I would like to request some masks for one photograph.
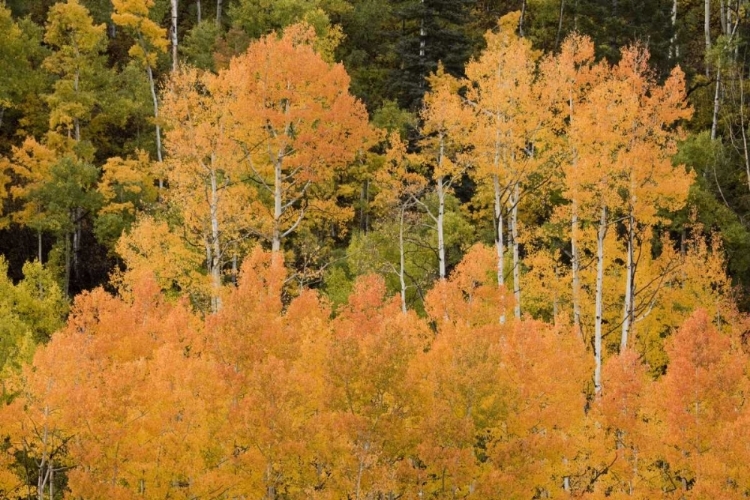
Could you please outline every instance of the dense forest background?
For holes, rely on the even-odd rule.
[[[0,5],[0,371],[2,382],[0,495],[4,498],[369,498],[747,498],[750,494],[750,404],[750,319],[750,155],[746,86],[750,19],[746,0],[202,0],[5,0]]]

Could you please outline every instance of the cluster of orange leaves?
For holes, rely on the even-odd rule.
[[[325,300],[308,289],[285,305],[283,295],[286,273],[281,256],[257,250],[245,261],[238,286],[228,292],[221,312],[201,318],[183,301],[168,301],[148,273],[116,297],[100,289],[78,296],[67,326],[39,351],[23,376],[23,391],[0,415],[3,433],[9,435],[6,459],[20,452],[37,459],[44,455],[68,472],[70,498],[448,498],[549,498],[565,494],[585,498],[621,497],[744,498],[750,486],[750,442],[741,438],[750,421],[747,399],[749,362],[739,335],[720,333],[705,312],[698,311],[668,340],[669,372],[654,382],[633,350],[609,357],[604,367],[604,392],[595,399],[590,394],[591,358],[572,328],[530,320],[498,322],[507,294],[493,282],[494,251],[478,245],[471,250],[449,279],[438,283],[426,298],[427,318],[402,312],[397,297],[388,297],[382,278],[370,275],[359,279],[347,304],[333,314]],[[1,488],[21,492],[21,479],[5,473]]]

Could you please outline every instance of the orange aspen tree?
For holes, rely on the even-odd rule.
[[[272,34],[252,43],[245,54],[234,59],[219,78],[225,80],[236,100],[230,111],[235,121],[231,135],[241,149],[245,180],[258,188],[259,195],[252,208],[256,215],[253,232],[271,243],[272,252],[281,252],[283,240],[294,232],[310,212],[320,211],[333,223],[351,216],[350,211],[337,209],[331,201],[334,196],[332,187],[337,171],[346,167],[369,142],[372,135],[364,105],[348,93],[349,78],[342,64],[330,64],[314,51],[315,34],[307,24],[288,27],[281,37]]]
[[[572,287],[573,321],[579,336],[583,338],[581,304],[583,299],[581,295],[580,219],[581,189],[581,178],[579,172],[578,138],[572,133],[577,122],[581,106],[585,100],[591,85],[598,80],[602,67],[594,67],[594,46],[589,38],[574,34],[565,39],[560,52],[557,56],[546,58],[540,65],[540,87],[558,100],[550,100],[553,111],[552,116],[558,120],[551,120],[550,126],[560,139],[557,145],[561,151],[566,195],[570,201],[569,211],[570,229],[570,251]]]
[[[666,350],[670,360],[667,373],[658,383],[656,390],[666,430],[663,437],[665,458],[670,467],[666,472],[682,494],[697,498],[741,498],[748,484],[738,484],[737,472],[730,453],[722,453],[724,429],[731,428],[747,414],[744,402],[747,386],[746,373],[747,359],[730,336],[717,331],[706,311],[698,309],[669,340]]]
[[[243,237],[243,231],[250,223],[250,215],[246,209],[253,195],[252,187],[243,182],[240,150],[230,135],[233,124],[230,109],[236,105],[234,97],[216,76],[190,68],[173,72],[163,96],[162,114],[169,126],[165,136],[165,147],[168,154],[166,176],[170,187],[168,201],[177,207],[188,236],[194,238],[199,246],[205,249],[207,270],[211,281],[211,308],[215,313],[221,306],[220,293],[222,282],[222,269],[227,260],[228,247],[238,245]]]
[[[520,14],[516,12],[500,19],[498,33],[488,31],[485,35],[487,46],[478,59],[471,61],[467,66],[466,71],[469,87],[467,98],[476,115],[476,128],[470,136],[476,163],[474,175],[481,182],[492,182],[496,227],[497,267],[498,286],[505,285],[504,256],[504,205],[507,201],[512,236],[514,311],[516,319],[520,318],[521,308],[520,265],[518,223],[518,209],[524,183],[533,172],[535,165],[532,151],[540,146],[535,143],[535,136],[539,129],[543,118],[539,99],[535,96],[534,75],[536,64],[530,41],[515,34],[515,29],[518,24]]]
[[[596,365],[594,381],[597,394],[601,389],[602,330],[604,311],[604,260],[605,238],[613,220],[624,212],[628,220],[640,210],[645,222],[653,224],[658,220],[656,210],[661,207],[672,208],[681,206],[685,199],[689,180],[671,181],[674,170],[668,156],[674,151],[676,136],[671,127],[678,119],[689,117],[689,110],[684,103],[684,85],[681,71],[676,70],[663,86],[658,86],[648,79],[647,55],[642,48],[623,49],[621,62],[608,70],[605,77],[591,89],[582,105],[579,118],[570,125],[570,133],[577,145],[577,171],[569,173],[579,176],[567,182],[575,183],[582,207],[586,207],[594,220],[598,219],[596,226],[597,260],[594,330],[594,346]],[[628,326],[623,332],[626,346],[628,329],[634,315],[634,266],[631,241],[626,280],[626,318]],[[623,200],[623,193],[627,193],[627,200]],[[631,222],[629,232],[635,230]]]
[[[372,498],[398,496],[410,491],[409,481],[411,465],[409,457],[414,456],[418,440],[412,431],[421,407],[417,392],[407,376],[408,370],[431,336],[426,324],[418,318],[414,312],[400,313],[398,300],[394,297],[387,297],[384,279],[374,275],[367,275],[357,281],[347,303],[332,322],[333,333],[326,361],[329,406],[335,427],[332,431],[343,434],[345,441],[342,455],[337,459],[340,472],[333,477],[339,497],[358,498]]]
[[[674,127],[679,120],[690,119],[692,111],[687,102],[684,73],[677,67],[662,85],[658,85],[648,66],[648,51],[634,47],[623,51],[621,61],[614,70],[614,78],[626,82],[629,95],[628,100],[632,102],[630,121],[618,132],[622,134],[624,146],[618,153],[616,160],[621,167],[624,178],[622,193],[626,231],[626,284],[620,348],[625,349],[628,344],[628,338],[639,313],[644,311],[646,307],[637,307],[636,298],[637,283],[636,278],[637,263],[635,257],[636,246],[650,239],[650,228],[662,220],[660,211],[677,211],[685,205],[689,188],[693,180],[692,173],[685,172],[684,166],[672,164],[671,158],[677,151],[676,141],[680,136]]]

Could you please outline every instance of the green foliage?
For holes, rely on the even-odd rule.
[[[198,68],[205,70],[215,70],[214,56],[217,40],[221,31],[212,20],[203,20],[201,23],[196,25],[186,33],[183,43],[179,47],[188,63]]]
[[[67,313],[68,303],[56,281],[50,272],[37,262],[27,263],[23,266],[24,279],[14,285],[7,276],[9,264],[0,256],[0,379],[5,379],[31,361],[36,345],[48,341],[54,331],[62,327]],[[10,396],[3,390],[2,399]]]

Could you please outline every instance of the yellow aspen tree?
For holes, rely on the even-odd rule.
[[[469,83],[467,97],[469,105],[475,111],[476,129],[469,135],[477,165],[472,172],[481,183],[492,183],[496,227],[497,269],[498,286],[504,287],[505,283],[504,256],[505,252],[504,233],[504,213],[509,211],[512,240],[514,312],[516,319],[520,318],[521,310],[520,262],[519,247],[518,212],[522,194],[527,181],[539,164],[535,161],[535,151],[542,149],[537,136],[544,118],[540,100],[536,95],[535,78],[536,58],[529,40],[518,36],[515,31],[521,14],[516,12],[500,19],[497,32],[489,31],[485,34],[486,48],[478,58],[467,65],[466,72]]]
[[[436,73],[427,78],[431,89],[425,96],[421,117],[423,123],[421,131],[423,137],[420,141],[422,162],[430,169],[438,206],[432,210],[423,200],[417,200],[434,222],[437,235],[437,249],[439,264],[438,276],[442,280],[446,279],[445,220],[446,198],[452,186],[466,169],[465,161],[458,157],[465,147],[465,143],[472,125],[471,115],[462,104],[458,92],[460,82],[444,71],[443,66],[439,65]]]
[[[250,215],[246,209],[252,199],[253,191],[242,178],[240,149],[231,137],[233,122],[230,109],[236,105],[234,97],[229,93],[216,76],[190,68],[185,68],[173,73],[163,94],[162,113],[168,127],[165,137],[165,147],[168,155],[166,173],[170,188],[168,200],[179,211],[189,242],[205,249],[206,267],[212,286],[211,308],[215,313],[221,307],[220,292],[222,281],[222,270],[228,261],[232,247],[236,250],[246,236],[242,232],[250,223]]]
[[[154,6],[154,0],[113,0],[114,11],[111,16],[114,23],[127,29],[132,33],[135,43],[129,50],[129,55],[146,70],[152,99],[154,117],[157,158],[160,164],[163,160],[162,151],[162,140],[159,113],[159,104],[154,73],[159,53],[165,52],[169,43],[166,35],[166,31],[148,17],[150,9]],[[163,179],[159,178],[159,187],[163,188]]]

